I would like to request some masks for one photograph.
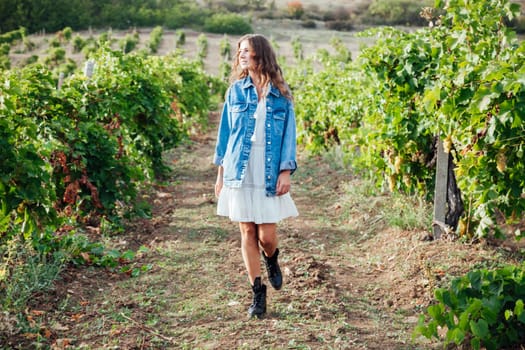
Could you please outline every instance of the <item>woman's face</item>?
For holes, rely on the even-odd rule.
[[[252,49],[248,40],[245,40],[240,43],[238,54],[239,63],[240,67],[244,70],[253,70],[255,67],[254,53]]]

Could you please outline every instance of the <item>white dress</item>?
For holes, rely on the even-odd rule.
[[[256,123],[254,134],[252,138],[252,146],[244,179],[240,188],[223,187],[218,198],[217,211],[217,215],[229,217],[231,221],[242,222],[254,222],[255,224],[270,223],[276,223],[284,218],[298,216],[298,212],[294,202],[289,193],[279,196],[266,196],[264,175],[265,153],[265,130],[264,126],[266,115],[266,99],[264,96],[259,102],[255,113]]]

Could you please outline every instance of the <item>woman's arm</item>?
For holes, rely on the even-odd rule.
[[[215,196],[218,198],[222,189],[223,185],[223,174],[224,168],[221,166],[219,166],[218,169],[217,177],[215,185]]]

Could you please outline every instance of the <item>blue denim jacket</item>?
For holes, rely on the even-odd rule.
[[[252,144],[251,137],[254,132],[256,120],[254,116],[257,107],[258,99],[256,88],[249,76],[235,82],[228,88],[220,122],[213,164],[223,166],[224,170],[223,177],[225,186],[237,188],[242,184],[248,161]],[[284,170],[289,170],[293,173],[297,169],[296,154],[296,129],[294,108],[292,102],[280,93],[278,89],[271,85],[266,101],[265,141],[266,145],[265,154],[265,184],[267,196],[276,196],[276,186],[279,173]]]

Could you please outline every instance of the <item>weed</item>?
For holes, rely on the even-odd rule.
[[[64,259],[62,255],[52,255],[48,256],[44,254],[36,252],[31,243],[26,242],[22,242],[21,238],[17,236],[7,243],[7,252],[4,253],[7,258],[1,261],[0,269],[10,271],[9,276],[9,283],[0,284],[0,289],[3,289],[3,294],[0,298],[1,307],[5,310],[21,311],[25,308],[30,297],[35,291],[44,291],[50,288],[62,269],[64,263]]]
[[[426,202],[422,199],[414,196],[407,196],[398,194],[394,194],[392,197],[391,206],[382,212],[386,221],[390,226],[397,227],[403,230],[422,230],[429,229],[432,221],[432,207],[430,203]]]

